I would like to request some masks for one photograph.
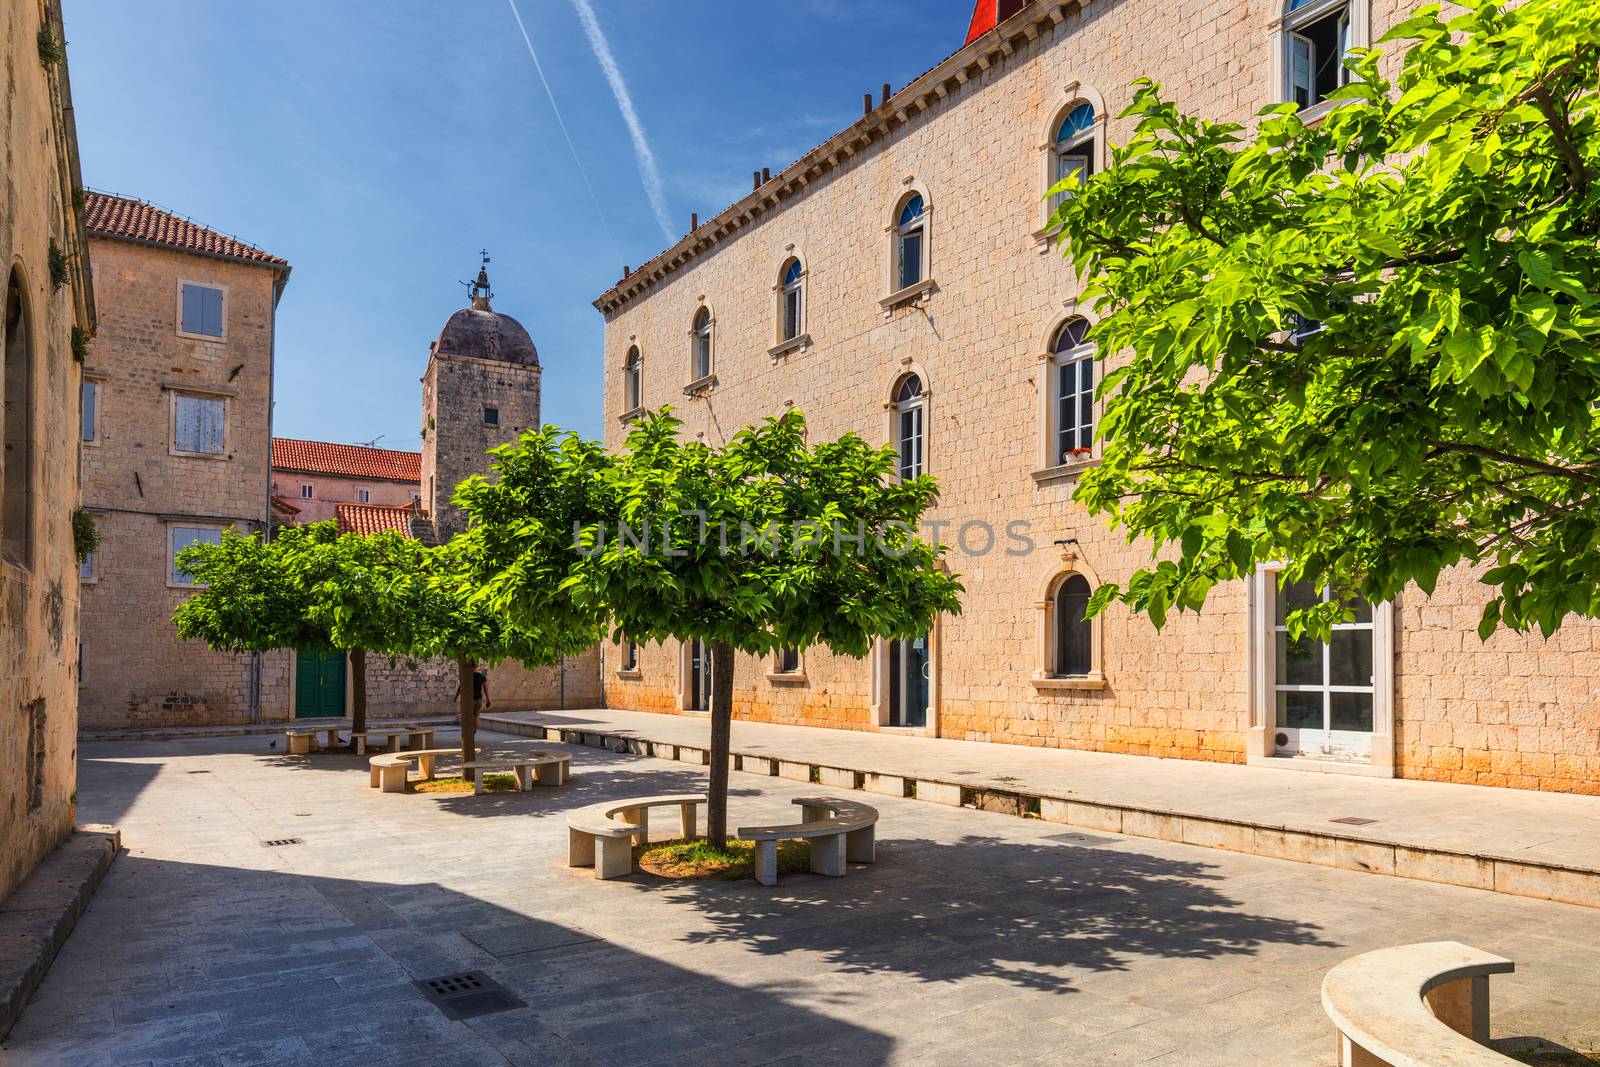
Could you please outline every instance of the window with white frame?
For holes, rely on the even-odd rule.
[[[921,194],[913,193],[903,200],[896,215],[894,234],[895,291],[905,290],[923,281],[926,275],[927,244],[926,239],[926,206]]]
[[[100,408],[101,385],[97,382],[85,379],[81,384],[80,395],[81,421],[81,438],[84,443],[98,443],[99,439],[98,419]]]
[[[1349,602],[1351,620],[1333,625],[1330,642],[1291,637],[1286,622],[1291,611],[1328,600],[1327,590],[1317,591],[1308,580],[1295,583],[1275,582],[1272,679],[1278,751],[1321,751],[1336,752],[1369,750],[1374,725],[1375,669],[1373,608],[1363,599]]]
[[[779,343],[793,340],[803,332],[803,289],[804,271],[799,258],[791,258],[786,262],[780,277],[780,308]]]
[[[356,503],[369,504],[371,501],[371,493],[369,489],[363,488],[359,488],[355,491]]]
[[[1051,450],[1046,466],[1057,466],[1089,458],[1092,454],[1094,431],[1094,374],[1095,348],[1089,337],[1089,322],[1077,315],[1062,323],[1052,338],[1049,377],[1048,438]]]
[[[1093,175],[1095,169],[1097,117],[1093,105],[1087,102],[1079,101],[1069,106],[1056,127],[1052,145],[1051,188],[1074,176],[1080,185]],[[1052,209],[1070,194],[1070,190],[1054,194],[1051,203]]]
[[[692,380],[697,381],[709,377],[712,372],[712,361],[713,327],[711,314],[708,308],[702,306],[696,312],[692,322],[691,339],[691,370]]]
[[[182,569],[177,562],[177,554],[185,548],[198,543],[221,544],[222,527],[173,525],[169,529],[169,583],[178,586],[193,586],[197,585],[190,574]]]
[[[307,483],[301,483],[299,487],[299,494],[302,499],[314,499],[314,485]]]
[[[1283,66],[1285,73],[1284,98],[1301,108],[1310,108],[1320,103],[1348,80],[1348,72],[1342,63],[1351,46],[1351,0],[1288,0],[1283,19]]]
[[[225,450],[225,424],[226,402],[222,397],[173,393],[173,451],[199,455],[222,455]]]
[[[924,452],[926,399],[921,378],[916,373],[904,375],[894,391],[893,404],[897,448],[899,460],[897,472],[902,481],[917,477],[924,472]]]
[[[181,285],[181,309],[180,332],[191,335],[214,338],[224,337],[224,294],[222,289],[193,283],[186,282]]]
[[[642,358],[638,346],[630,346],[624,364],[624,380],[625,410],[632,411],[642,406]]]

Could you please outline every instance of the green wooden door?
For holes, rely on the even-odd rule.
[[[297,655],[295,718],[313,718],[342,717],[345,713],[345,652],[314,650],[298,650]]]

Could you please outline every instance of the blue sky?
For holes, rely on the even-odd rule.
[[[232,3],[167,0],[65,0],[65,19],[85,182],[91,187],[145,199],[288,258],[294,270],[278,315],[276,432],[281,435],[416,448],[426,350],[450,312],[461,306],[481,248],[489,248],[496,306],[529,328],[544,363],[544,419],[599,436],[602,321],[590,302],[630,265],[642,263],[669,244],[647,190],[628,128],[579,16],[587,2],[628,89],[660,176],[659,200],[677,238],[694,211],[707,218],[748,191],[752,169],[781,167],[860,116],[861,96],[889,80],[898,88],[961,45],[972,0],[516,0],[595,193],[591,199],[505,0],[339,0]]]

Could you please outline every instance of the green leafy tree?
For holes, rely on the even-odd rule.
[[[1591,0],[1530,0],[1517,6],[1468,0],[1466,13],[1446,22],[1431,4],[1397,26],[1385,40],[1407,45],[1396,85],[1379,76],[1379,53],[1357,49],[1346,61],[1351,76],[1321,120],[1308,123],[1288,104],[1266,109],[1254,129],[1184,115],[1150,82],[1135,83],[1136,132],[1107,171],[1072,189],[1054,220],[1102,315],[1094,331],[1105,363],[1102,463],[1082,478],[1075,498],[1156,547],[1156,560],[1127,583],[1098,590],[1094,611],[1119,598],[1161,625],[1171,609],[1199,610],[1212,586],[1282,560],[1287,581],[1307,580],[1336,595],[1291,617],[1290,628],[1322,636],[1345,611],[1344,597],[1389,600],[1412,582],[1430,594],[1442,569],[1477,563],[1487,599],[1480,629],[1555,630],[1567,615],[1600,616],[1600,464],[1595,425],[1600,396],[1600,109],[1595,105],[1600,26]]]
[[[237,652],[326,648],[350,653],[353,731],[367,728],[366,655],[369,650],[408,658],[421,642],[414,625],[425,586],[416,576],[423,548],[389,531],[372,535],[340,534],[332,521],[282,529],[270,542],[225,530],[220,544],[194,544],[179,553],[178,564],[205,586],[189,597],[173,615],[181,638],[205,640],[214,649]]]
[[[457,663],[458,705],[463,754],[475,752],[477,717],[474,678],[477,669],[512,659],[530,668],[556,665],[565,657],[579,655],[598,641],[605,627],[600,612],[567,610],[568,599],[556,588],[560,576],[553,575],[540,586],[523,584],[529,599],[543,602],[544,610],[533,610],[515,618],[497,609],[482,592],[481,577],[487,568],[482,531],[468,530],[440,546],[419,549],[416,573],[421,594],[414,602],[416,613],[407,647],[420,658],[444,656]],[[464,775],[471,781],[475,773],[469,770]]]
[[[498,453],[498,482],[469,482],[457,497],[481,530],[485,555],[483,598],[521,625],[534,623],[551,609],[542,591],[559,574],[568,610],[603,612],[629,640],[701,640],[710,649],[712,680],[708,838],[718,848],[725,843],[734,654],[768,655],[778,648],[822,646],[860,658],[877,638],[909,638],[926,632],[938,614],[959,612],[960,584],[938,566],[938,550],[917,538],[916,527],[938,492],[932,478],[893,479],[894,451],[871,447],[854,434],[810,447],[803,415],[796,410],[742,430],[720,449],[679,438],[680,422],[665,409],[637,420],[621,453],[613,455],[554,428],[531,432]]]

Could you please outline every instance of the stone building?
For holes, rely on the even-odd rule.
[[[492,311],[487,271],[480,271],[469,306],[452,313],[430,348],[423,384],[421,452],[282,438],[273,440],[273,499],[284,521],[298,524],[333,519],[343,532],[373,533],[384,529],[436,544],[463,527],[465,518],[448,502],[455,486],[470,475],[489,473],[488,449],[514,441],[523,430],[539,425],[539,357],[528,333],[513,317]],[[454,664],[443,659],[409,664],[370,654],[366,660],[369,713],[379,715],[453,714],[458,673]],[[490,670],[490,693],[497,705],[521,708],[553,708],[592,705],[600,700],[598,648],[557,667],[531,671],[511,662]],[[345,715],[350,705],[350,675],[345,654],[303,649],[294,656],[290,717]]]
[[[289,680],[286,655],[231,655],[179,640],[170,615],[194,587],[173,561],[178,549],[197,541],[216,541],[225,527],[247,532],[263,530],[268,522],[275,313],[291,269],[283,259],[138,200],[93,191],[88,194],[87,220],[103,317],[84,370],[82,443],[85,503],[100,526],[101,546],[82,567],[81,723],[85,728],[140,727],[261,721],[286,705]]]
[[[1280,667],[1279,595],[1272,573],[1214,591],[1203,615],[1172,618],[1163,632],[1120,608],[1086,622],[1082,605],[1101,580],[1124,580],[1149,557],[1071,502],[1077,475],[1096,460],[1092,310],[1079,303],[1079,282],[1046,236],[1047,189],[1066,174],[1108,166],[1108,143],[1128,136],[1129,82],[1149,75],[1186,111],[1244,122],[1275,101],[1318,110],[1339,82],[1341,48],[1372,43],[1411,7],[1403,0],[1258,0],[1229,4],[979,0],[967,44],[794,163],[611,287],[594,302],[605,318],[607,444],[618,446],[639,409],[674,403],[688,433],[717,444],[739,426],[798,405],[818,440],[850,431],[897,446],[903,471],[936,475],[942,492],[934,513],[966,589],[962,610],[916,641],[882,643],[863,661],[819,650],[736,665],[734,707],[739,718],[1335,772],[1600,793],[1600,672],[1595,625],[1575,619],[1548,641],[1504,632],[1481,644],[1474,632],[1484,594],[1468,572],[1447,574],[1430,598],[1418,591],[1370,608],[1326,645]],[[607,648],[605,686],[608,705],[674,713],[707,707],[704,655],[679,645]]]
[[[420,457],[418,452],[283,438],[275,438],[272,443],[272,492],[275,499],[289,503],[296,522],[301,524],[338,518],[339,504],[409,509],[419,499]]]
[[[80,500],[77,432],[82,371],[75,354],[96,328],[81,204],[81,181],[60,8],[56,0],[6,0],[0,7],[0,58],[4,64],[4,90],[0,94],[0,269],[5,272],[4,312],[0,322],[0,615],[0,902],[73,830],[76,767],[78,596],[72,515]]]

